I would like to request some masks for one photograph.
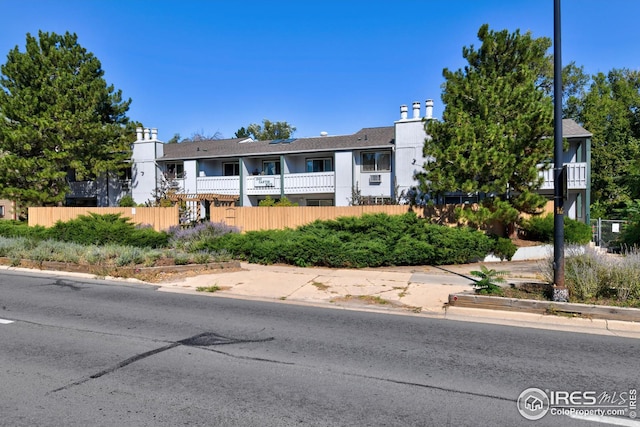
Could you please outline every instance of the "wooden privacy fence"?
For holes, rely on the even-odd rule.
[[[179,223],[179,209],[177,205],[173,207],[66,207],[30,207],[28,210],[28,222],[29,226],[33,226],[38,225],[46,227],[51,227],[58,221],[65,222],[76,218],[81,215],[87,215],[91,212],[103,215],[106,214],[121,214],[122,217],[130,218],[134,223],[151,225],[156,231],[165,230]]]
[[[409,212],[409,207],[405,205],[381,205],[377,206],[318,207],[210,207],[210,221],[215,222],[223,222],[231,226],[236,226],[242,231],[249,231],[292,228],[311,223],[316,220],[329,220],[344,216],[362,216],[363,214],[384,213],[391,215],[399,215]],[[422,210],[417,211],[420,216]]]

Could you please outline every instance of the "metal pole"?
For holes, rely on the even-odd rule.
[[[562,119],[562,72],[561,49],[561,35],[560,0],[554,0],[554,260],[553,264],[554,270],[553,301],[568,301],[568,291],[565,284],[564,266],[565,268],[564,251],[564,199],[563,162]]]

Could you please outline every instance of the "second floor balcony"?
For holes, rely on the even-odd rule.
[[[284,174],[281,180],[281,175],[252,175],[244,178],[244,190],[246,195],[279,195],[282,191],[282,184],[284,181],[284,194],[331,193],[335,192],[335,172],[316,172],[314,173],[296,173]],[[240,176],[199,176],[196,182],[198,193],[211,193],[233,195],[240,195]]]
[[[79,198],[87,198],[96,197],[97,193],[97,185],[95,180],[86,181],[75,181],[69,182],[70,189],[69,194],[70,197]]]
[[[566,185],[568,190],[581,190],[587,188],[587,162],[577,162],[575,163],[566,163],[567,171],[567,180]],[[551,169],[541,172],[543,179],[543,183],[540,188],[540,190],[554,190],[554,172],[552,167]]]

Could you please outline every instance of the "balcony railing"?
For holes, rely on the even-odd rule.
[[[566,163],[567,171],[567,180],[566,184],[568,190],[578,190],[587,188],[587,162],[578,162],[576,163]],[[554,190],[554,172],[552,167],[551,169],[541,172],[544,180],[540,190]]]
[[[198,177],[196,185],[198,193],[211,193],[227,195],[239,195],[240,185],[239,176],[216,176],[214,177]]]
[[[333,193],[335,190],[335,172],[317,172],[315,173],[297,173],[284,175],[285,194],[291,194],[318,193]]]
[[[284,193],[289,194],[324,193],[333,193],[335,190],[335,172],[317,172],[315,173],[293,173],[284,175]],[[211,177],[197,177],[197,193],[210,193],[234,195],[239,195],[240,187],[239,176],[215,176]],[[253,175],[245,178],[245,191],[247,195],[280,195],[281,191],[281,179],[280,175]]]
[[[70,189],[69,197],[82,198],[97,197],[97,188],[96,181],[75,181],[69,183]]]
[[[255,176],[250,176],[246,178],[246,195],[279,195],[281,192],[281,184],[280,175],[270,175],[266,176],[260,175]]]

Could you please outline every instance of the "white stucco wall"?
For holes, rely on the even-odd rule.
[[[156,188],[162,176],[162,172],[156,163],[156,159],[163,156],[163,142],[156,140],[138,140],[133,144],[132,163],[132,186],[131,193],[133,198],[136,203],[143,203],[151,199],[152,195]]]
[[[352,189],[355,184],[353,181],[353,153],[350,151],[342,151],[337,153],[336,151],[334,160],[335,162],[334,169],[335,167],[335,206],[348,206],[352,195]]]
[[[412,119],[400,120],[395,122],[395,141],[396,145],[395,154],[395,163],[396,167],[394,171],[395,178],[398,188],[398,192],[406,191],[411,187],[417,185],[414,175],[422,170],[422,166],[426,160],[423,154],[423,150],[426,133],[424,129],[424,120],[419,119]]]

